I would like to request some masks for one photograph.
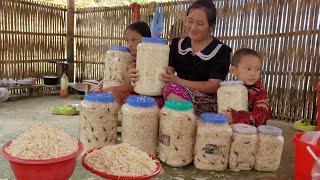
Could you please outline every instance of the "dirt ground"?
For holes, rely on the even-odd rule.
[[[51,108],[54,106],[60,106],[68,104],[76,104],[80,102],[79,96],[73,95],[67,98],[61,98],[57,96],[46,96],[34,98],[26,98],[0,103],[0,145],[4,144],[5,142],[13,139],[18,135],[25,131],[31,124],[40,122],[42,121],[51,123],[62,128],[76,138],[80,137],[78,129],[79,125],[79,116],[69,116],[51,115]],[[218,179],[269,179],[293,179],[294,165],[293,159],[294,151],[294,146],[291,140],[294,131],[291,124],[273,120],[268,123],[275,125],[284,129],[285,146],[280,166],[277,172],[269,173],[255,171],[255,170],[243,172],[233,172],[229,170],[222,172],[204,171],[196,170],[193,165],[191,165],[181,168],[173,168],[163,165],[163,170],[159,176],[155,179],[178,180],[187,179],[203,180]],[[101,179],[83,168],[78,160],[76,168],[71,178],[75,180],[82,179]],[[15,179],[12,171],[7,161],[0,154],[0,179]]]

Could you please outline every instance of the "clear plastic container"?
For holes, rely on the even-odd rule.
[[[8,100],[10,96],[10,93],[7,88],[0,87],[0,102],[4,102]]]
[[[136,95],[127,97],[127,102],[123,105],[121,109],[122,115],[122,142],[130,144],[149,154],[149,155],[156,156],[158,137],[159,109],[154,98],[145,96],[134,96]]]
[[[192,162],[193,158],[193,151],[194,141],[196,129],[196,115],[195,117],[193,106],[191,102],[183,100],[168,100],[163,107],[160,112],[159,133],[159,149],[158,156],[161,161],[171,166],[176,167],[181,167],[187,165]]]
[[[60,90],[60,96],[62,97],[66,97],[68,96],[68,92],[69,80],[66,74],[64,72],[63,75],[60,80],[61,89]]]
[[[226,116],[221,114],[209,113],[204,113],[199,117],[202,119],[198,121],[198,123],[196,139],[194,155],[194,164],[197,169],[205,170],[209,170],[222,171],[227,169],[228,165],[229,152],[232,133],[232,128],[228,125],[228,121]]]
[[[162,91],[165,85],[165,83],[159,79],[161,73],[165,73],[165,69],[168,65],[169,59],[169,53],[170,49],[167,43],[164,39],[156,38],[149,38],[143,37],[142,43],[138,44],[137,49],[137,58],[136,67],[139,73],[139,80],[135,84],[134,91],[139,94],[143,95],[152,96],[157,96],[162,95]]]
[[[129,66],[132,61],[131,54],[130,56],[129,50],[127,47],[119,46],[111,46],[110,48],[109,46],[107,53],[106,52],[105,64],[104,75],[103,84],[103,88],[106,88],[119,85],[123,83],[125,80],[125,76],[128,70]]]
[[[320,131],[311,131],[307,132],[303,133],[303,134],[300,139],[300,140],[309,144],[316,145],[320,145]]]
[[[241,110],[248,111],[248,93],[247,88],[243,85],[243,81],[224,81],[219,84],[221,85],[217,91],[217,97],[218,113],[222,113],[223,110],[227,110],[229,108],[239,111]]]
[[[84,98],[85,99],[81,102],[80,119],[80,139],[84,146],[85,151],[86,150],[102,146],[108,144],[112,144],[116,143],[117,133],[118,112],[119,106],[116,102],[114,96],[110,93],[87,93]]]
[[[255,159],[255,155],[258,141],[257,128],[253,126],[246,124],[238,123],[240,124],[236,124],[232,125],[233,133],[231,141],[229,164],[230,169],[234,171],[246,170],[250,170],[254,167]]]
[[[276,171],[278,168],[280,164],[283,148],[284,143],[284,139],[282,135],[282,129],[272,126],[266,125],[262,125],[258,127],[258,139],[257,152],[255,160],[255,169],[261,171]]]

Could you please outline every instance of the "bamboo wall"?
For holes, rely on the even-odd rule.
[[[320,15],[320,2],[316,0],[292,0],[288,1],[276,0],[227,0],[223,1],[217,0],[216,4],[218,11],[217,24],[213,35],[235,50],[244,47],[250,47],[260,52],[264,58],[262,78],[267,88],[269,95],[274,117],[280,119],[292,120],[304,117],[315,120],[316,110],[316,98],[315,86],[319,82],[320,62],[319,53]],[[51,61],[56,62],[65,60],[66,8],[20,0],[1,0],[0,8],[0,72],[6,76],[18,78],[22,76],[28,76],[33,72],[40,74],[48,72],[55,72],[56,66]],[[92,8],[77,9],[75,13],[75,55],[74,69],[75,77],[83,79],[94,79],[103,77],[103,61],[107,46],[112,45],[125,45],[124,36],[124,30],[132,21],[132,12],[129,6],[124,7]],[[165,2],[160,5],[165,11],[165,28],[163,37],[169,40],[174,37],[180,37],[186,34],[183,25],[185,18],[186,10],[192,1]],[[141,20],[151,23],[154,4],[141,5]]]
[[[131,18],[132,14],[129,7],[115,7],[113,8],[107,7],[105,8],[96,8],[80,9],[76,11],[75,16],[75,62],[74,66],[75,72],[75,77],[82,79],[98,79],[103,77],[103,67],[104,69],[103,61],[106,50],[108,46],[113,45],[126,45],[123,37],[123,33],[126,27],[131,23]]]
[[[270,98],[270,102],[272,106],[274,117],[280,119],[295,119],[304,117],[311,119],[315,119],[316,113],[316,94],[315,87],[319,80],[320,63],[319,56],[319,22],[320,20],[319,11],[320,2],[315,0],[294,0],[290,1],[274,0],[253,0],[249,1],[237,0],[231,0],[227,1],[215,1],[218,12],[216,28],[213,35],[230,46],[234,50],[244,47],[248,47],[258,50],[263,56],[264,60],[262,78],[267,88]],[[101,8],[103,9],[84,9],[77,14],[77,32],[78,38],[76,46],[77,55],[76,60],[82,63],[85,58],[87,63],[91,61],[88,70],[81,68],[84,79],[90,75],[94,78],[102,77],[102,65],[95,69],[95,65],[99,62],[103,62],[103,55],[107,46],[124,44],[123,37],[123,31],[127,25],[131,22],[131,10],[127,7],[118,7],[114,9]],[[191,3],[190,1],[173,2],[163,3],[161,5],[165,13],[165,28],[163,37],[169,39],[185,35],[185,32],[183,23],[185,18],[186,10]],[[141,8],[141,20],[151,23],[152,18],[152,13],[153,7],[144,4]],[[91,37],[84,33],[89,33]],[[87,66],[83,64],[82,67]]]
[[[65,60],[65,41],[66,9],[56,5],[50,5],[42,3],[36,3],[32,1],[12,0],[1,0],[0,3],[0,76],[17,79],[28,77],[39,77],[45,74],[54,74],[56,71],[56,62],[60,62]]]

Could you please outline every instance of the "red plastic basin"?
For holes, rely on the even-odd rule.
[[[317,130],[320,130],[320,82],[317,87]]]
[[[305,133],[303,131],[302,133],[298,133],[294,134],[293,139],[294,144],[295,142],[295,162],[294,179],[297,180],[311,180],[311,171],[315,162],[315,161],[308,151],[306,147],[309,146],[313,151],[316,155],[318,157],[320,157],[320,146],[307,143],[300,140],[301,136]]]
[[[159,161],[156,162],[157,167],[155,171],[152,173],[148,175],[140,176],[118,176],[110,174],[100,171],[96,170],[87,164],[85,161],[86,156],[96,149],[101,149],[101,147],[97,148],[95,148],[88,151],[82,156],[82,160],[81,160],[83,167],[90,171],[91,172],[95,174],[101,176],[99,177],[107,178],[113,180],[143,180],[150,179],[156,176],[160,173],[161,169],[161,165]],[[150,157],[155,160],[155,158],[151,156]]]
[[[8,141],[10,142],[5,143],[1,149],[1,152],[6,159],[8,159],[12,169],[15,175],[16,179],[21,180],[51,180],[55,179],[64,180],[68,179],[72,174],[74,170],[76,163],[77,158],[83,150],[83,145],[79,140],[78,146],[78,150],[75,152],[69,155],[58,158],[51,159],[45,160],[31,160],[21,159],[13,156],[7,153],[4,149],[10,145],[12,141]]]

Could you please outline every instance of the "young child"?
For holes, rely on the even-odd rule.
[[[245,111],[237,111],[233,109],[229,109],[223,112],[223,113],[227,115],[230,123],[244,123],[256,126],[258,127],[260,125],[265,124],[267,120],[271,118],[272,114],[271,109],[269,105],[267,92],[266,92],[260,79],[262,63],[262,59],[260,55],[255,51],[251,49],[247,48],[243,48],[236,51],[233,56],[231,62],[230,73],[234,75],[237,79],[243,81],[248,90],[248,98],[249,112]]]

